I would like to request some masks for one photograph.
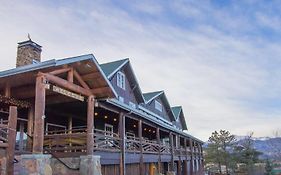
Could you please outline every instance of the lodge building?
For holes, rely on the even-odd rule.
[[[41,46],[30,39],[23,42],[18,43],[17,59],[16,68],[0,72],[0,158],[1,174],[52,174],[115,175],[154,175],[158,174],[199,175],[203,174],[203,162],[202,141],[184,132],[187,128],[184,113],[181,106],[171,107],[164,91],[158,91],[146,93],[142,92],[133,70],[129,58],[103,64],[99,64],[92,54],[41,62]]]

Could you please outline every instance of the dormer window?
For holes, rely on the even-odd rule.
[[[118,73],[117,71],[117,86],[125,90],[125,74],[119,71]]]
[[[156,101],[155,102],[155,109],[160,110],[158,111],[162,112],[162,104],[160,102]]]

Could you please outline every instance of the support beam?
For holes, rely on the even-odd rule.
[[[69,116],[68,119],[68,126],[69,134],[73,133],[72,132],[73,120],[71,116]]]
[[[61,68],[63,69],[59,69],[49,72],[49,74],[56,75],[68,72],[72,69],[70,68]]]
[[[87,155],[93,155],[94,143],[94,107],[95,99],[93,95],[92,95],[88,97],[87,115]]]
[[[72,83],[73,83],[74,77],[74,72],[73,68],[70,68],[67,75],[67,80]]]
[[[82,85],[82,87],[86,89],[90,89],[86,82],[85,82],[76,70],[73,70],[74,77],[75,77],[78,82]]]
[[[189,174],[192,175],[193,175],[193,165],[194,161],[193,156],[193,142],[191,138],[189,139],[190,151],[190,170]]]
[[[39,73],[39,75],[45,76],[47,80],[55,84],[57,84],[57,85],[69,90],[80,94],[86,96],[91,96],[92,94],[93,93],[89,90],[72,83],[59,77],[46,73]]]
[[[140,169],[140,175],[144,175],[144,170],[145,172],[144,165],[143,151],[142,138],[142,130],[143,132],[142,127],[142,120],[139,120],[138,123],[138,135],[140,142],[140,163],[139,167]]]
[[[13,175],[14,169],[14,162],[13,164],[14,158],[15,142],[16,138],[16,134],[17,118],[17,107],[13,106],[10,106],[9,112],[8,127],[9,128],[8,133],[8,140],[7,157],[7,174],[9,175]]]
[[[32,105],[28,110],[28,115],[27,130],[27,134],[30,136],[34,135],[33,134],[34,118],[34,106]],[[27,147],[29,151],[32,151],[32,138],[28,137],[27,138]]]
[[[181,160],[178,160],[177,163],[177,175],[181,175],[182,170],[181,169]]]
[[[38,76],[36,79],[36,83],[35,102],[35,107],[34,126],[33,146],[33,153],[42,154],[43,152],[43,147],[44,134],[44,130],[45,110],[45,100],[46,95],[45,84],[44,84],[46,80],[45,77],[41,76]]]
[[[174,137],[171,131],[169,134],[170,143],[171,155],[171,170],[169,171],[174,171],[175,170],[174,163]]]
[[[161,171],[161,151],[159,146],[158,153],[158,165],[157,170],[158,168],[158,173],[162,172]],[[156,129],[156,136],[158,145],[160,146],[161,142],[160,144],[160,130],[158,126]]]
[[[121,112],[119,115],[119,124],[118,128],[120,139],[120,151],[121,149],[120,154],[120,165],[119,172],[120,170],[119,174],[121,175],[125,175],[126,174],[125,167],[125,117],[123,113]]]

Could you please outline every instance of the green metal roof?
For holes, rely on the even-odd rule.
[[[150,101],[157,97],[158,96],[162,93],[164,92],[162,91],[154,91],[156,92],[143,93],[144,98],[146,102]]]
[[[174,106],[176,107],[171,107],[173,113],[176,119],[178,119],[180,115],[180,113],[182,109],[182,107],[180,106]]]
[[[128,58],[120,60],[119,60],[107,63],[101,64],[100,65],[100,66],[107,77],[108,77],[114,72],[120,68],[118,67],[120,67],[128,61]]]

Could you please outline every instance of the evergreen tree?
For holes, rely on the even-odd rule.
[[[217,164],[219,172],[222,173],[222,167],[220,166],[225,165],[226,167],[226,173],[229,174],[229,169],[230,161],[231,159],[229,150],[231,150],[231,149],[235,143],[235,139],[234,135],[231,135],[229,131],[221,130],[218,132],[216,131],[212,133],[211,137],[209,138],[209,142],[208,146],[206,150],[206,162],[213,163]]]

